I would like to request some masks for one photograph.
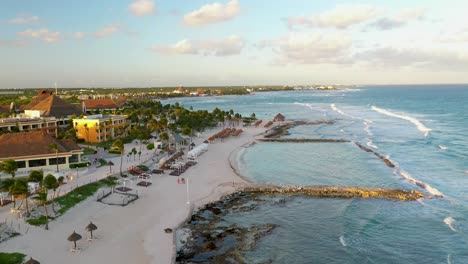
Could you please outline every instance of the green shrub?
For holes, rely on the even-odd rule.
[[[19,264],[23,263],[24,259],[26,256],[25,254],[19,253],[0,253],[0,263],[5,264]]]
[[[147,166],[143,165],[138,165],[137,167],[146,172],[150,170],[149,169]]]
[[[47,219],[45,215],[42,215],[38,218],[30,218],[25,221],[31,225],[36,226],[46,225]],[[50,216],[49,219],[52,219]]]
[[[119,154],[120,156],[121,152],[118,150],[114,149],[110,149],[109,152],[110,153],[115,154]]]
[[[153,150],[155,148],[154,143],[151,143],[147,145],[147,149],[149,150]]]

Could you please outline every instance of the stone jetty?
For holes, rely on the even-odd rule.
[[[349,140],[341,139],[307,139],[287,138],[260,138],[262,139],[258,139],[258,141],[267,142],[280,142],[299,143],[324,143],[322,142],[329,143],[341,143],[350,142]]]
[[[272,195],[282,194],[283,195],[301,195],[319,198],[367,198],[384,199],[408,201],[413,201],[421,198],[425,198],[425,195],[419,191],[415,190],[405,190],[393,188],[380,188],[358,187],[330,186],[274,186],[254,186],[245,188],[242,192],[255,194]]]
[[[380,154],[368,148],[357,142],[354,142],[359,148],[369,153],[371,153],[373,154],[380,159],[385,162],[388,167],[392,168],[396,167],[395,166],[391,161]]]

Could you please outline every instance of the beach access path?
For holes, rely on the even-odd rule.
[[[189,197],[187,197],[187,184],[177,184],[177,177],[169,175],[167,170],[163,175],[152,176],[150,187],[129,186],[138,190],[139,199],[125,207],[107,205],[96,201],[96,195],[80,203],[49,224],[50,229],[45,231],[43,227],[28,226],[22,219],[15,219],[13,226],[21,224],[20,235],[0,244],[0,252],[21,252],[38,260],[42,263],[148,263],[173,263],[175,258],[174,233],[165,233],[164,228],[175,229],[189,217],[193,209],[215,200],[225,194],[235,191],[237,186],[247,183],[232,170],[229,159],[241,146],[253,141],[256,135],[263,131],[263,128],[247,127],[238,137],[229,137],[209,144],[208,151],[197,158],[198,164],[190,168],[180,176],[188,179],[189,189]],[[65,193],[70,184],[81,185],[109,176],[109,165],[98,168],[93,165],[85,171],[80,171],[77,179],[61,187]],[[71,252],[72,243],[66,239],[74,230],[84,237],[77,242],[82,252]],[[152,169],[158,166],[153,160],[153,151],[148,151],[143,145],[141,161],[146,160],[145,164]],[[91,220],[98,228],[94,233],[99,239],[87,241],[88,234],[85,229]],[[211,135],[223,129],[217,128],[203,133],[200,138],[193,138],[197,146]],[[9,206],[0,209],[0,220],[13,221]],[[105,159],[115,164],[112,168],[113,173],[119,172],[120,156],[112,155]],[[124,154],[123,170],[140,163],[138,159],[127,162],[127,158]],[[125,144],[125,153],[129,152],[134,146],[139,151],[139,144]],[[96,157],[106,154],[99,151]],[[91,156],[90,161],[95,157]]]

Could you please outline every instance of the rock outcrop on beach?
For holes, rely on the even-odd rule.
[[[278,225],[271,223],[264,223],[238,224],[231,221],[226,221],[226,216],[234,214],[241,214],[258,210],[264,206],[275,206],[284,207],[289,202],[299,197],[330,198],[373,198],[412,201],[424,197],[419,191],[379,188],[349,187],[321,186],[293,187],[271,186],[262,185],[248,187],[242,190],[226,196],[215,202],[207,204],[195,212],[186,223],[177,232],[181,245],[177,250],[176,263],[249,263],[245,258],[245,252],[251,252],[263,238],[274,232]],[[269,258],[265,255],[265,263],[271,263]]]
[[[285,135],[289,135],[289,134],[288,130],[296,126],[303,125],[317,125],[328,124],[332,124],[335,122],[331,120],[322,120],[320,121],[309,122],[303,121],[290,121],[276,126],[266,131],[265,130],[264,137],[267,138],[278,138]]]

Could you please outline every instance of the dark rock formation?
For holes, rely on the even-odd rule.
[[[395,166],[391,161],[380,154],[368,148],[357,142],[354,143],[361,149],[369,153],[371,153],[373,154],[384,162],[388,167],[392,168],[396,167]]]
[[[266,142],[279,142],[298,143],[341,143],[350,142],[349,140],[341,139],[305,139],[287,138],[261,138],[263,139],[258,139],[259,141]]]
[[[299,121],[294,121],[285,123],[274,127],[268,130],[264,133],[264,137],[267,138],[278,138],[285,135],[289,135],[289,134],[288,130],[293,127],[301,125],[315,125],[328,124],[332,124],[335,122],[331,120],[322,120],[320,121],[311,122]]]
[[[426,196],[417,190],[406,190],[391,188],[379,188],[357,187],[324,186],[287,187],[269,186],[257,186],[255,187],[249,187],[243,190],[245,193],[267,194],[274,195],[278,194],[291,195],[302,195],[320,198],[368,198],[389,199],[407,201],[413,201]]]

